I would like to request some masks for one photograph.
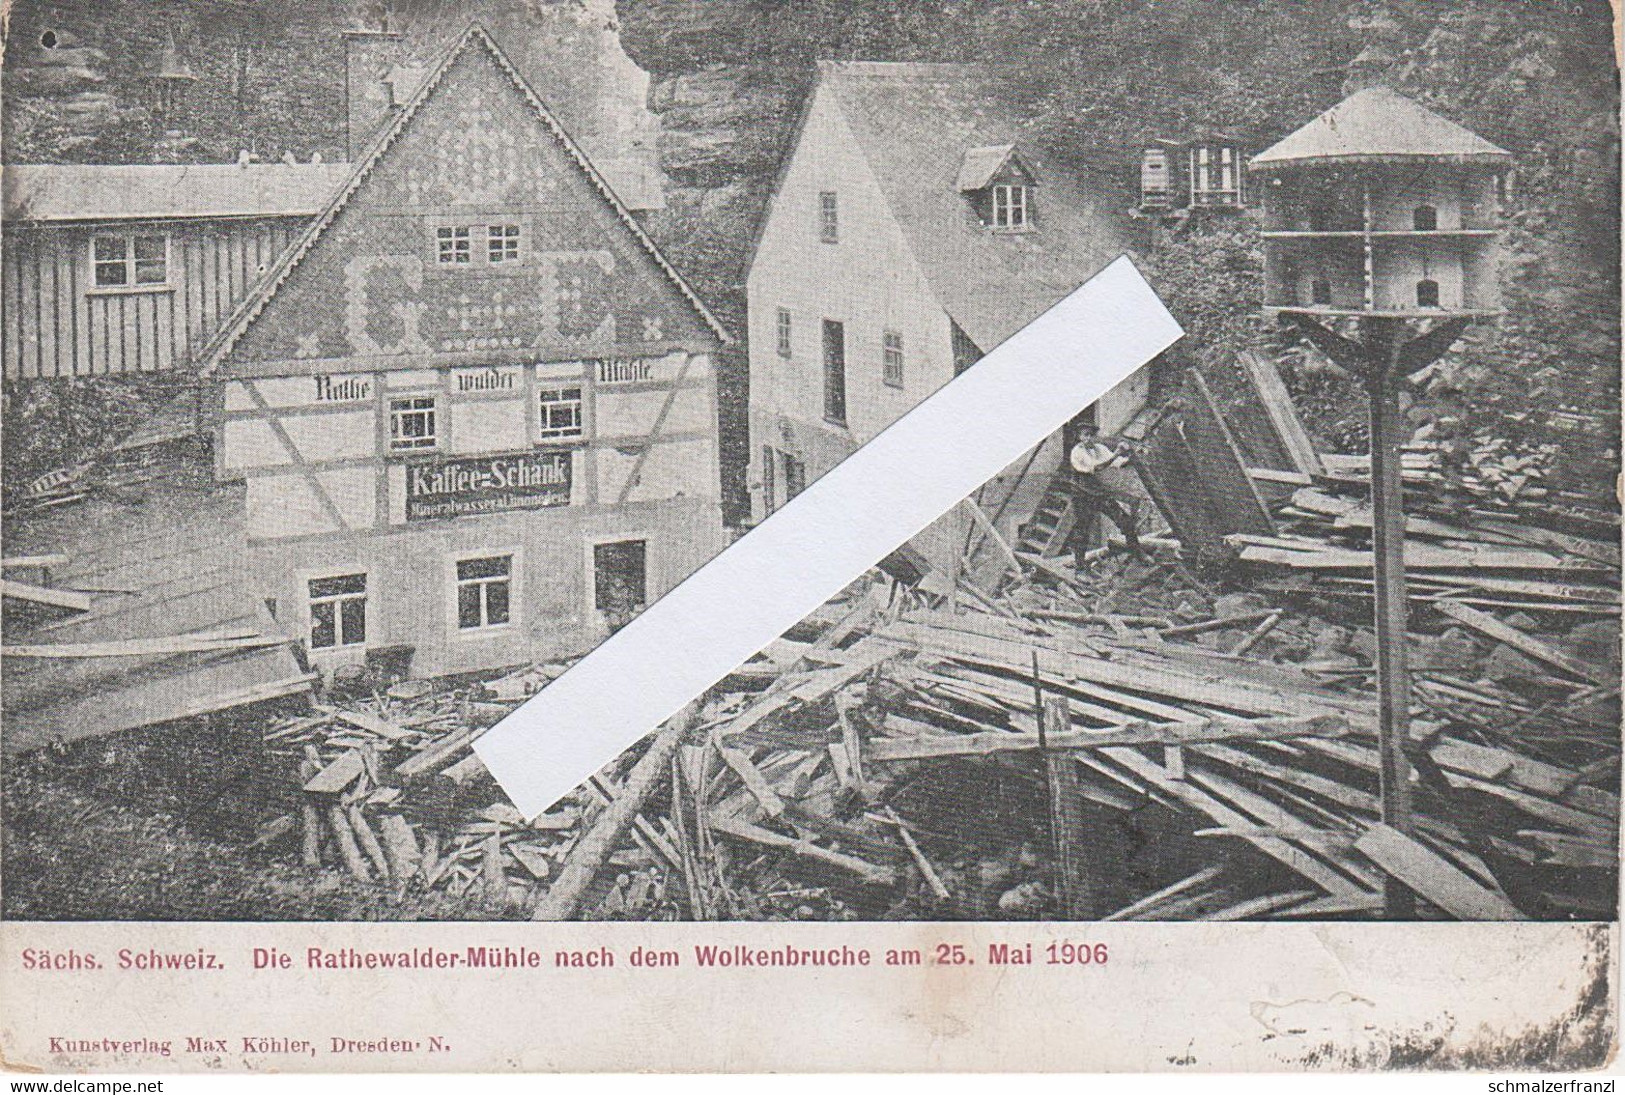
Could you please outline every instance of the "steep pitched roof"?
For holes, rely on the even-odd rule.
[[[666,259],[626,207],[481,25],[472,23],[448,47],[392,123],[384,128],[354,166],[348,179],[299,240],[292,245],[219,330],[200,357],[201,371],[209,374],[217,368],[358,191],[429,100],[434,96],[454,62],[469,49],[483,49],[522,95],[531,110],[628,231],[712,334],[724,343],[732,343],[732,337]]]
[[[326,207],[353,166],[348,164],[266,164],[154,165],[6,165],[3,170],[4,219],[7,223],[283,216],[313,216]]]
[[[989,351],[1130,247],[1129,223],[1089,193],[1074,170],[1037,139],[1028,123],[1001,101],[996,78],[978,65],[874,62],[820,62],[820,87],[832,92],[939,302],[980,349]],[[958,183],[970,149],[991,150],[1011,146],[1040,187],[1032,232],[995,232],[984,226]],[[990,152],[977,156],[978,168],[994,158]]]
[[[956,189],[964,193],[985,189],[1014,153],[1014,145],[1006,144],[993,146],[981,146],[967,149],[955,184]]]
[[[1421,159],[1492,165],[1511,159],[1509,153],[1468,130],[1385,87],[1376,86],[1357,92],[1253,158],[1249,166],[1255,170],[1292,166],[1311,160],[1338,160],[1346,162],[1409,162]]]

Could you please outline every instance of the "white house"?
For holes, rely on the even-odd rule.
[[[765,217],[748,276],[752,516],[761,518],[1132,246],[1130,225],[1106,197],[1092,196],[1077,170],[1036,139],[1026,121],[1002,100],[993,77],[976,65],[824,61]],[[1105,432],[1115,431],[1144,405],[1148,380],[1144,369],[1089,409]],[[1042,486],[1064,452],[1058,436],[1003,478]],[[959,528],[948,519],[914,544],[940,563],[956,559]],[[983,504],[1011,534],[1035,504],[1000,506],[1006,492],[996,482],[983,490]]]

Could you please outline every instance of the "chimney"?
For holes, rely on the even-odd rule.
[[[390,11],[385,7],[376,27],[369,29],[354,29],[343,32],[345,50],[346,140],[346,160],[354,160],[397,105],[391,85],[385,80],[406,61],[406,47],[401,33],[395,30]]]

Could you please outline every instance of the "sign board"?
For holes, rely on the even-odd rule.
[[[318,374],[311,377],[313,385],[313,401],[319,403],[338,403],[363,401],[372,398],[372,377],[368,375],[346,375]]]
[[[502,511],[565,506],[570,503],[572,479],[572,454],[568,449],[461,458],[439,458],[409,463],[406,468],[406,516],[408,520],[429,520]]]
[[[461,368],[451,370],[452,391],[457,394],[496,392],[517,392],[524,388],[520,368],[488,366],[476,368]]]

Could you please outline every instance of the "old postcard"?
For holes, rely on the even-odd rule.
[[[1535,5],[1509,0],[851,0],[14,0],[5,9],[0,317],[4,390],[0,833],[0,1061],[34,1071],[1597,1070],[1617,1053],[1620,795],[1620,127],[1615,15],[1604,0]]]

